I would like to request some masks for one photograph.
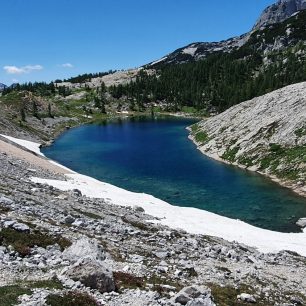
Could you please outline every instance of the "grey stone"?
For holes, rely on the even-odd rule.
[[[17,231],[22,232],[30,232],[30,227],[28,225],[21,223],[14,223],[11,227]]]
[[[0,198],[0,202],[1,204],[10,205],[14,203],[14,201],[6,197],[2,196]]]
[[[303,228],[306,227],[306,218],[300,218],[296,223],[297,225]]]
[[[80,281],[84,285],[93,289],[97,289],[101,293],[115,291],[115,285],[112,271],[108,268],[100,261],[94,260],[90,258],[84,258],[76,263],[76,264],[69,268],[65,271],[65,275],[74,280],[75,281]]]
[[[213,306],[217,305],[210,299],[212,298],[207,297],[205,298],[198,298],[190,301],[185,305],[188,306]]]
[[[75,220],[76,219],[71,216],[69,215],[64,218],[64,222],[67,224],[72,224]]]
[[[94,260],[101,260],[99,261],[105,260],[105,254],[103,249],[101,245],[99,245],[95,239],[90,239],[83,237],[85,238],[81,238],[75,242],[63,252],[62,257],[67,260],[74,262],[84,258],[91,258]]]

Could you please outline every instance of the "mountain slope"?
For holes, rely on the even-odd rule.
[[[306,9],[306,0],[279,0],[278,2],[266,8],[261,15],[251,31],[243,35],[218,42],[195,42],[178,49],[159,60],[145,65],[145,67],[158,68],[164,65],[184,63],[196,61],[207,58],[209,55],[219,53],[230,53],[246,44],[253,33],[258,30],[268,26],[269,25],[280,23],[291,17],[295,13],[297,13],[302,10]]]
[[[211,157],[264,173],[270,176],[275,176],[287,185],[306,195],[306,97],[306,82],[285,87],[257,98],[239,104],[216,116],[192,126],[192,138],[203,153]]]

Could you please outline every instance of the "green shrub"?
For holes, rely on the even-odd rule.
[[[197,132],[194,137],[195,137],[195,141],[198,143],[203,144],[207,143],[209,140],[208,134],[204,131],[199,131],[201,132]]]
[[[281,146],[281,145],[273,143],[271,143],[269,144],[270,150],[270,151],[276,154],[279,154],[283,152],[283,150]]]

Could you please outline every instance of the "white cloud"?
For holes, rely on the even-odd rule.
[[[19,83],[19,80],[14,78],[12,80],[13,83]]]
[[[70,63],[65,63],[59,66],[62,66],[60,67],[67,68],[74,68],[74,66]]]
[[[33,71],[42,70],[43,68],[43,66],[39,65],[28,65],[26,66],[21,67],[13,66],[4,66],[3,69],[7,72],[5,73],[12,74],[20,74],[31,73]]]

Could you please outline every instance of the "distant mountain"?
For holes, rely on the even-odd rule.
[[[2,91],[6,88],[8,87],[4,84],[2,83],[0,83],[0,84],[0,91]]]
[[[302,10],[306,9],[306,0],[279,0],[278,2],[266,8],[263,12],[251,31],[241,36],[218,42],[195,42],[178,49],[159,60],[152,62],[145,66],[146,67],[156,68],[169,64],[175,64],[186,63],[200,60],[208,57],[209,55],[222,52],[225,53],[229,53],[241,47],[247,43],[252,34],[258,30],[271,25],[283,22],[294,14]]]
[[[14,83],[10,85],[10,88],[15,88],[20,84],[18,83]]]

